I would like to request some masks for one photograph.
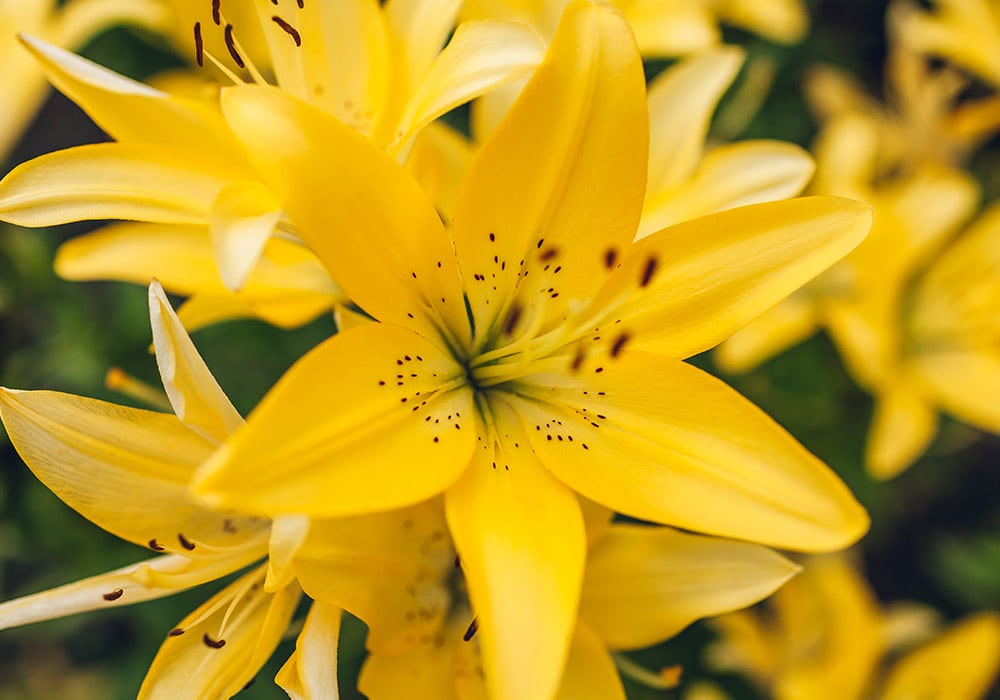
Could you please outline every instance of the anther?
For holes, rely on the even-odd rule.
[[[154,538],[149,540],[148,546],[151,550],[159,552],[165,551],[165,547],[159,544],[157,540]]]
[[[611,357],[616,357],[620,354],[624,347],[630,339],[630,335],[628,333],[624,333],[617,337],[612,346],[610,352]]]
[[[279,16],[272,16],[272,21],[276,23],[281,29],[291,36],[296,46],[299,47],[302,45],[302,41],[300,33],[290,24]]]
[[[245,66],[243,59],[236,48],[233,33],[234,28],[232,24],[227,24],[224,31],[224,36],[226,45],[231,57],[239,68],[244,68]]]
[[[612,248],[608,248],[604,254],[604,261],[605,267],[610,269],[615,263],[617,259],[617,253],[616,249]]]
[[[212,0],[212,18],[214,22],[217,26],[221,26],[221,0]]]
[[[469,626],[463,636],[463,641],[467,642],[471,640],[475,635],[478,630],[478,622],[477,618],[473,618]]]
[[[197,21],[194,25],[194,30],[195,52],[197,65],[200,67],[204,67],[204,45],[201,30],[201,23]]]
[[[193,550],[197,547],[193,542],[189,541],[182,533],[178,533],[178,538],[179,542],[183,548],[189,551]]]
[[[576,353],[570,367],[572,371],[579,371],[585,359],[585,355],[584,351],[582,347],[577,347]]]
[[[640,287],[646,287],[651,281],[657,267],[658,262],[656,258],[651,256],[646,262],[640,281]]]
[[[114,601],[120,599],[124,595],[124,591],[121,587],[108,593],[103,594],[103,599],[107,601]]]
[[[205,633],[203,636],[203,641],[205,645],[211,648],[216,649],[220,649],[226,645],[226,640],[224,639],[214,640],[209,634]]]
[[[554,247],[550,247],[544,251],[540,255],[540,259],[543,261],[547,261],[557,256],[558,252],[558,248]]]
[[[175,637],[183,635],[185,632],[185,630],[181,628],[175,628],[170,630],[168,634],[169,637]]]
[[[523,311],[522,307],[515,303],[511,308],[506,319],[503,330],[505,335],[511,335],[516,327],[522,315]]]

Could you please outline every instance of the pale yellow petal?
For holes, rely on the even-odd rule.
[[[299,360],[264,398],[241,429],[204,465],[196,477],[196,494],[216,507],[229,507],[269,515],[300,513],[318,517],[344,516],[389,509],[416,503],[442,492],[464,471],[476,441],[472,391],[465,386],[464,370],[425,339],[404,328],[386,324],[370,324],[333,336]]]
[[[983,430],[1000,434],[1000,407],[997,400],[1000,390],[1000,354],[993,347],[980,350],[943,352],[917,356],[911,363],[911,371],[918,378],[926,394],[945,411],[963,421]]]
[[[267,87],[238,87],[223,91],[224,113],[305,242],[313,249],[338,283],[359,306],[379,320],[409,325],[433,339],[440,332],[435,317],[441,318],[460,341],[466,339],[469,324],[452,246],[437,214],[418,184],[391,158],[331,116]]]
[[[643,55],[667,57],[686,54],[718,44],[721,38],[714,18],[705,3],[688,0],[625,0],[620,3],[635,33],[638,44]]]
[[[625,348],[616,359],[584,364],[577,373],[533,375],[519,383],[518,398],[509,399],[524,420],[531,442],[540,459],[558,478],[587,497],[629,516],[693,530],[763,543],[789,549],[821,551],[841,548],[855,541],[868,527],[868,517],[836,475],[751,403],[713,377],[685,363]]]
[[[751,605],[768,596],[798,572],[799,567],[766,547],[746,543],[687,534],[667,528],[617,524],[590,550],[581,601],[581,617],[612,649],[629,649],[650,646],[670,638],[697,619],[729,612]]]
[[[793,294],[718,345],[713,355],[715,362],[724,372],[735,373],[747,372],[774,356],[779,354],[812,336],[819,330],[818,306],[807,293]]]
[[[61,499],[94,523],[122,538],[157,551],[167,550],[197,557],[204,553],[196,546],[201,542],[213,548],[246,543],[260,528],[240,518],[202,508],[189,498],[186,487],[196,468],[211,454],[212,444],[189,429],[174,416],[130,408],[76,396],[44,391],[19,391],[0,389],[0,415],[16,449],[38,478]]]
[[[81,46],[102,31],[117,25],[124,25],[140,27],[153,31],[163,31],[167,29],[172,18],[165,4],[156,0],[71,0],[63,4],[55,18],[53,30],[56,45],[71,47]]]
[[[243,286],[263,251],[264,247],[282,216],[281,206],[266,187],[254,182],[234,182],[223,188],[217,196],[212,206],[211,232],[213,247],[223,282],[231,291],[237,291]]]
[[[610,655],[603,639],[580,620],[576,626],[571,644],[565,670],[555,700],[627,700],[616,665]]]
[[[474,155],[474,144],[461,133],[439,121],[427,125],[417,137],[406,163],[407,170],[413,174],[445,220],[451,220],[457,199],[459,189]]]
[[[908,386],[901,383],[879,392],[876,396],[874,413],[865,448],[865,463],[868,471],[874,478],[887,479],[896,476],[912,464],[929,446],[937,431],[938,423],[936,411],[927,399]]]
[[[856,201],[830,197],[810,197],[741,207],[672,226],[645,238],[625,250],[624,257],[592,305],[595,310],[608,307],[601,320],[616,326],[605,333],[628,334],[630,344],[672,357],[685,358],[714,346],[781,301],[853,249],[867,235],[872,215],[869,207]]]
[[[736,75],[744,59],[744,52],[736,47],[718,47],[683,60],[665,71],[650,83],[648,98],[650,133],[648,191],[651,195],[678,186],[693,174],[702,156],[709,124],[717,103]]]
[[[47,154],[14,168],[0,183],[0,218],[17,225],[36,227],[89,219],[123,219],[180,224],[204,223],[209,220],[212,202],[217,194],[240,171],[227,163],[203,152],[156,145],[106,144],[80,146]]]
[[[389,0],[385,5],[384,11],[389,34],[394,42],[395,60],[405,67],[405,81],[402,86],[406,94],[411,94],[421,80],[444,45],[455,24],[462,0]]]
[[[342,614],[338,607],[317,601],[312,603],[303,628],[297,638],[295,651],[279,671],[274,681],[288,694],[291,700],[338,700],[339,696],[337,672],[337,665],[340,625]]]
[[[242,418],[233,406],[204,362],[171,306],[161,286],[155,280],[149,287],[149,305],[154,347],[161,379],[176,415],[190,428],[211,442],[218,444],[243,423]]]
[[[459,194],[454,227],[457,250],[479,342],[494,331],[523,272],[529,268],[535,282],[519,286],[527,294],[557,286],[564,292],[558,300],[546,293],[544,316],[555,319],[572,297],[588,298],[601,282],[600,259],[606,246],[624,245],[635,236],[645,184],[647,122],[641,61],[625,20],[611,8],[596,3],[574,2],[568,7],[546,57],[508,115],[477,156]]]
[[[881,700],[906,700],[917,697],[931,697],[937,700],[975,700],[985,697],[1000,667],[1000,617],[990,612],[970,616],[955,625],[939,638],[904,657],[890,671],[884,688],[880,696]]]
[[[273,592],[290,584],[295,577],[294,567],[294,559],[304,545],[310,529],[310,519],[301,515],[282,515],[274,518],[271,525],[268,549],[269,553],[264,591]]]
[[[405,147],[416,132],[446,112],[494,88],[528,75],[540,62],[545,52],[545,46],[540,36],[530,26],[517,23],[482,20],[465,22],[458,27],[448,44],[432,63],[409,101],[396,133],[392,135],[392,150],[396,151]]]
[[[478,445],[473,461],[463,477],[445,494],[446,512],[477,621],[487,683],[495,700],[542,700],[551,698],[559,683],[574,628],[585,557],[585,532],[579,506],[571,491],[556,481],[537,460],[509,406],[500,401],[489,402],[495,426],[495,442]]]
[[[689,180],[672,189],[660,191],[650,189],[645,202],[638,237],[643,237],[668,226],[701,216],[741,206],[790,198],[799,194],[812,176],[814,165],[808,153],[794,145],[777,141],[749,141],[715,148],[707,153]]]
[[[786,43],[796,43],[804,39],[809,29],[809,17],[803,0],[717,0],[713,3],[717,13],[724,22],[736,25],[777,42]]]
[[[397,654],[373,652],[365,659],[358,680],[358,689],[370,700],[396,700],[403,698],[418,700],[460,700],[456,690],[456,650],[461,641],[462,629],[453,625],[442,625],[441,629],[409,651]]]
[[[184,619],[164,641],[152,663],[137,696],[139,700],[175,700],[179,698],[230,698],[245,687],[268,659],[283,637],[301,595],[297,586],[289,586],[273,594],[263,592],[259,586],[264,571],[258,568],[235,581]]]

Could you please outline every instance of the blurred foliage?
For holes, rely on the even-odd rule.
[[[873,587],[884,600],[914,599],[933,606],[952,617],[983,607],[1000,607],[1000,440],[955,423],[945,424],[931,451],[903,476],[889,483],[874,483],[862,471],[863,443],[872,408],[871,399],[852,384],[830,342],[820,335],[746,376],[724,377],[839,472],[872,514],[873,529],[861,546]],[[75,284],[56,279],[50,268],[57,243],[85,229],[80,226],[28,231],[7,226],[0,230],[0,382],[9,387],[59,390],[131,404],[103,387],[105,370],[114,365],[153,385],[159,383],[151,354],[145,288],[115,283]],[[19,698],[133,698],[162,637],[177,621],[212,593],[211,587],[142,605],[59,620],[0,634],[0,700]],[[0,484],[0,596],[4,599],[53,586],[129,563],[148,554],[95,528],[62,504],[33,478],[4,440]],[[886,3],[867,0],[817,0],[811,3],[814,32],[801,46],[777,46],[736,31],[726,39],[749,48],[747,65],[773,68],[773,83],[767,100],[737,136],[741,138],[778,138],[808,146],[816,127],[805,106],[801,86],[805,69],[820,62],[842,66],[862,80],[873,95],[882,95],[882,66],[886,52],[883,19]],[[292,361],[334,330],[332,319],[324,318],[290,333],[252,321],[234,322],[196,332],[193,339],[236,406],[246,414]],[[104,138],[68,100],[54,94],[12,160],[12,164],[54,149]],[[161,44],[124,30],[114,30],[97,39],[84,53],[101,63],[139,79],[177,63]],[[707,675],[699,657],[712,632],[697,624],[670,642],[629,656],[649,669],[683,665],[685,684]],[[363,656],[364,625],[353,618],[346,621],[340,658],[343,698],[359,698],[353,684]],[[971,165],[989,201],[1000,195],[1000,149],[986,147]],[[292,649],[289,640],[241,698],[284,698],[270,680]],[[654,691],[628,681],[631,699],[652,700],[680,697],[680,691]],[[736,697],[756,697],[748,684],[733,675],[720,681]],[[738,86],[719,110],[723,115],[738,93]],[[712,371],[708,357],[694,360]]]

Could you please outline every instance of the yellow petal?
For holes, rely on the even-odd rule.
[[[868,436],[865,452],[865,467],[874,478],[888,479],[897,475],[912,464],[927,448],[935,436],[938,422],[936,412],[926,399],[909,387],[901,383],[877,394],[874,414]]]
[[[643,237],[668,226],[701,216],[741,206],[796,197],[813,174],[813,161],[805,151],[791,144],[775,141],[750,141],[715,148],[708,152],[689,181],[674,189],[659,192],[650,188],[645,204],[638,237]]]
[[[581,604],[581,617],[610,648],[628,649],[650,646],[670,638],[697,619],[729,612],[751,605],[768,596],[799,571],[799,567],[769,549],[758,545],[686,534],[668,528],[631,525],[615,525],[589,552]]]
[[[335,606],[316,601],[312,603],[303,628],[297,638],[295,651],[275,676],[275,682],[288,694],[291,700],[338,700],[337,657],[341,617],[341,610]]]
[[[713,4],[722,21],[736,25],[777,42],[786,43],[796,43],[805,38],[809,28],[809,17],[804,3],[800,0],[755,0],[751,2],[744,0],[722,0]]]
[[[416,132],[446,112],[494,88],[527,75],[537,66],[545,52],[545,46],[540,36],[529,26],[517,23],[484,20],[465,22],[459,26],[443,51],[436,57],[412,96],[396,132],[392,136],[392,148],[395,152],[404,147]]]
[[[170,13],[163,3],[155,0],[72,0],[64,4],[55,18],[54,36],[56,44],[69,47],[80,46],[107,28],[117,25],[131,25],[158,32],[165,30],[172,18]]]
[[[294,569],[304,590],[314,599],[336,605],[350,612],[365,622],[369,629],[366,645],[372,653],[397,655],[412,649],[421,641],[436,635],[451,604],[446,578],[454,573],[455,552],[450,543],[440,498],[416,506],[374,515],[312,521],[310,533],[294,560]]]
[[[232,294],[221,296],[206,294],[198,294],[183,302],[177,311],[178,317],[185,328],[192,332],[201,328],[227,321],[255,317],[255,311],[243,297]],[[281,323],[271,322],[280,327],[294,327],[299,324],[282,319]],[[300,322],[306,322],[316,316],[312,315]]]
[[[519,279],[518,268],[542,256],[563,268],[557,282],[568,293],[550,304],[549,317],[556,315],[569,297],[587,298],[600,284],[600,257],[605,247],[625,244],[634,237],[645,186],[647,120],[642,65],[627,23],[614,9],[595,3],[575,2],[568,7],[546,57],[505,120],[476,157],[459,194],[455,215],[456,247],[467,288],[467,300],[475,320],[477,336],[484,338],[500,317]]]
[[[669,57],[693,52],[720,43],[720,34],[713,17],[703,3],[697,3],[686,0],[626,0],[620,3],[635,33],[638,44],[643,55]]]
[[[182,424],[175,416],[124,407],[78,396],[42,391],[19,391],[0,389],[0,415],[16,449],[38,478],[62,500],[90,520],[119,537],[159,551],[167,550],[197,557],[203,555],[199,542],[214,547],[243,544],[258,532],[260,526],[197,506],[187,495],[187,485],[196,467],[211,454],[212,445]]]
[[[129,605],[178,593],[183,588],[175,587],[162,588],[144,586],[135,573],[142,569],[159,568],[167,571],[192,565],[190,559],[172,554],[126,566],[114,571],[87,578],[46,591],[7,601],[0,605],[0,630],[94,610]],[[197,585],[214,578],[218,575],[213,572],[206,578],[190,580],[185,587]]]
[[[213,247],[223,281],[230,290],[237,291],[244,285],[282,215],[281,206],[273,197],[268,189],[255,182],[234,182],[223,188],[215,199],[212,208],[211,230]]]
[[[611,307],[605,316],[631,336],[630,343],[671,357],[684,358],[713,347],[826,269],[856,246],[865,236],[871,224],[871,208],[856,201],[830,197],[810,197],[741,207],[673,226],[645,238],[629,248],[625,257],[593,303],[593,308]]]
[[[374,652],[369,654],[362,667],[358,680],[358,690],[370,700],[396,700],[403,698],[418,700],[459,700],[460,696],[456,692],[456,663],[455,654],[463,633],[463,629],[454,625],[442,625],[442,629],[435,631],[433,639],[429,634],[427,639],[405,653],[393,654]],[[474,678],[481,686],[482,680]]]
[[[213,154],[249,175],[246,161],[217,109],[212,109],[198,101],[174,97],[127,78],[74,54],[31,37],[24,37],[23,42],[41,63],[54,85],[83,108],[101,128],[117,141],[160,145]]]
[[[313,249],[340,285],[364,310],[380,320],[408,325],[433,338],[440,331],[432,316],[440,316],[461,342],[467,332],[468,322],[452,246],[435,211],[420,188],[390,157],[374,148],[367,140],[324,113],[270,88],[243,87],[224,90],[222,106],[229,121],[304,240]]]
[[[259,586],[264,571],[258,568],[235,581],[184,619],[174,630],[183,633],[168,635],[151,665],[137,696],[139,700],[173,700],[186,697],[213,698],[229,698],[244,688],[268,659],[283,637],[301,595],[297,586],[289,586],[273,594],[265,593]]]
[[[190,428],[217,445],[244,422],[214,378],[178,319],[159,283],[155,281],[149,287],[149,305],[154,347],[162,381],[176,415]]]
[[[518,398],[509,399],[524,421],[533,446],[542,462],[563,482],[588,497],[631,517],[797,550],[833,550],[849,545],[868,529],[868,517],[837,476],[755,406],[716,379],[686,363],[627,349],[615,360],[585,367],[575,374],[538,374],[521,381]]]
[[[1000,410],[995,399],[1000,388],[1000,355],[992,348],[981,350],[943,352],[917,356],[911,365],[926,393],[947,412],[965,422],[986,431],[1000,434]]]
[[[302,547],[309,533],[310,521],[307,517],[299,515],[282,515],[274,518],[271,525],[268,549],[269,553],[264,591],[273,592],[290,584],[294,579],[293,560]]]
[[[389,34],[394,43],[394,58],[403,69],[404,80],[401,86],[405,94],[412,94],[414,89],[419,83],[444,45],[455,24],[458,13],[462,5],[461,0],[394,0],[385,4],[384,10]]]
[[[737,332],[718,346],[713,355],[715,362],[724,372],[737,373],[749,371],[763,362],[810,337],[819,330],[818,307],[809,294],[793,294]]]
[[[442,122],[438,121],[428,125],[415,140],[414,145],[406,164],[407,169],[418,180],[430,199],[434,202],[445,220],[451,220],[457,198],[458,190],[471,162],[474,150],[472,142],[463,135]]]
[[[650,84],[648,98],[650,131],[648,192],[652,194],[676,187],[693,174],[702,154],[710,120],[717,103],[736,75],[744,58],[744,52],[736,47],[719,47],[701,53],[681,61],[665,71]]]
[[[278,83],[283,91],[317,105],[343,123],[366,135],[371,132],[387,100],[390,81],[385,21],[377,0],[346,0],[342,2],[303,2],[299,9],[275,8],[273,1],[256,0],[259,18],[265,34]],[[274,19],[278,16],[299,35],[298,41]]]
[[[232,166],[205,153],[158,145],[104,144],[81,146],[46,154],[13,169],[0,183],[0,217],[11,223],[32,227],[52,225],[87,219],[126,219],[177,224],[190,224],[208,222],[212,201],[225,184],[239,173]]]
[[[566,667],[555,700],[625,700],[626,696],[616,667],[602,639],[582,621],[577,624],[570,647]]]
[[[487,682],[494,700],[526,700],[551,698],[559,683],[575,622],[585,556],[585,530],[578,503],[571,492],[552,478],[532,453],[522,429],[509,407],[497,400],[489,404],[495,424],[496,443],[478,445],[471,465],[463,477],[445,494],[446,511],[477,620]]]
[[[465,469],[476,441],[472,392],[465,385],[464,370],[423,338],[401,327],[374,323],[332,337],[298,361],[261,402],[245,424],[197,473],[196,493],[212,505],[271,515],[297,513],[326,517],[366,513],[413,504],[442,492]]]
[[[905,656],[891,669],[881,696],[881,700],[904,700],[916,697],[931,697],[941,700],[972,700],[985,697],[1000,666],[1000,618],[994,613],[983,613],[967,617],[949,629],[944,635],[927,645]]]

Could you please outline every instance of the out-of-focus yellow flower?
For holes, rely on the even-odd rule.
[[[32,227],[85,219],[125,219],[132,220],[75,241],[61,251],[56,266],[61,275],[75,279],[113,278],[146,283],[153,274],[170,290],[194,296],[180,313],[188,328],[235,316],[256,315],[283,326],[300,325],[343,299],[342,292],[298,241],[295,226],[252,170],[219,112],[217,101],[170,95],[123,77],[33,38],[26,41],[55,84],[82,107],[117,143],[82,146],[47,155],[17,167],[0,186],[0,211],[6,220]],[[419,131],[441,114],[483,92],[529,72],[542,56],[541,39],[526,25],[495,21],[466,22],[441,48],[454,22],[458,4],[400,0],[381,6],[373,0],[352,0],[334,3],[287,3],[278,9],[270,2],[259,2],[254,20],[263,32],[279,88],[337,118],[403,161]],[[197,24],[192,36],[202,63],[214,60],[209,37],[218,35],[231,61],[245,64],[246,73],[229,73],[236,90],[249,89],[242,81],[265,82],[240,43],[241,29],[230,23],[224,8]],[[230,71],[220,59],[219,71]]]
[[[988,688],[1000,665],[1000,615],[991,612],[972,615],[940,633],[935,615],[927,609],[905,603],[882,610],[865,582],[844,557],[815,557],[806,562],[804,572],[780,589],[766,604],[766,610],[739,611],[710,621],[722,638],[710,651],[709,660],[717,667],[747,673],[768,696],[780,700],[900,700],[923,696],[940,700],[978,700]]]
[[[0,161],[5,160],[43,102],[49,88],[43,72],[17,39],[19,33],[28,33],[40,37],[58,46],[78,49],[103,30],[117,24],[128,24],[162,30],[169,25],[169,15],[164,4],[158,0],[73,0],[58,6],[56,0],[0,0],[0,63],[3,67],[4,78],[0,87],[0,102],[4,114],[0,122]]]
[[[572,3],[546,57],[509,115],[480,151],[459,194],[452,230],[447,230],[417,184],[388,156],[320,110],[270,89],[239,89],[223,94],[224,114],[305,239],[359,307],[379,322],[355,327],[324,341],[289,370],[236,435],[202,469],[195,492],[213,505],[275,515],[292,512],[328,517],[388,510],[442,494],[478,620],[487,677],[496,698],[548,698],[556,689],[575,620],[585,559],[585,534],[575,491],[633,517],[715,534],[806,550],[834,550],[856,540],[867,527],[867,516],[836,476],[783,431],[730,389],[682,360],[713,345],[856,246],[870,226],[868,207],[840,198],[815,198],[754,205],[688,221],[634,242],[645,190],[648,127],[643,68],[629,29],[619,13],[597,2]]]
[[[1000,7],[995,0],[931,0],[931,9],[920,9],[912,2],[898,2],[894,7],[895,17],[900,40],[916,50],[946,59],[970,71],[996,87],[1000,87]]]

